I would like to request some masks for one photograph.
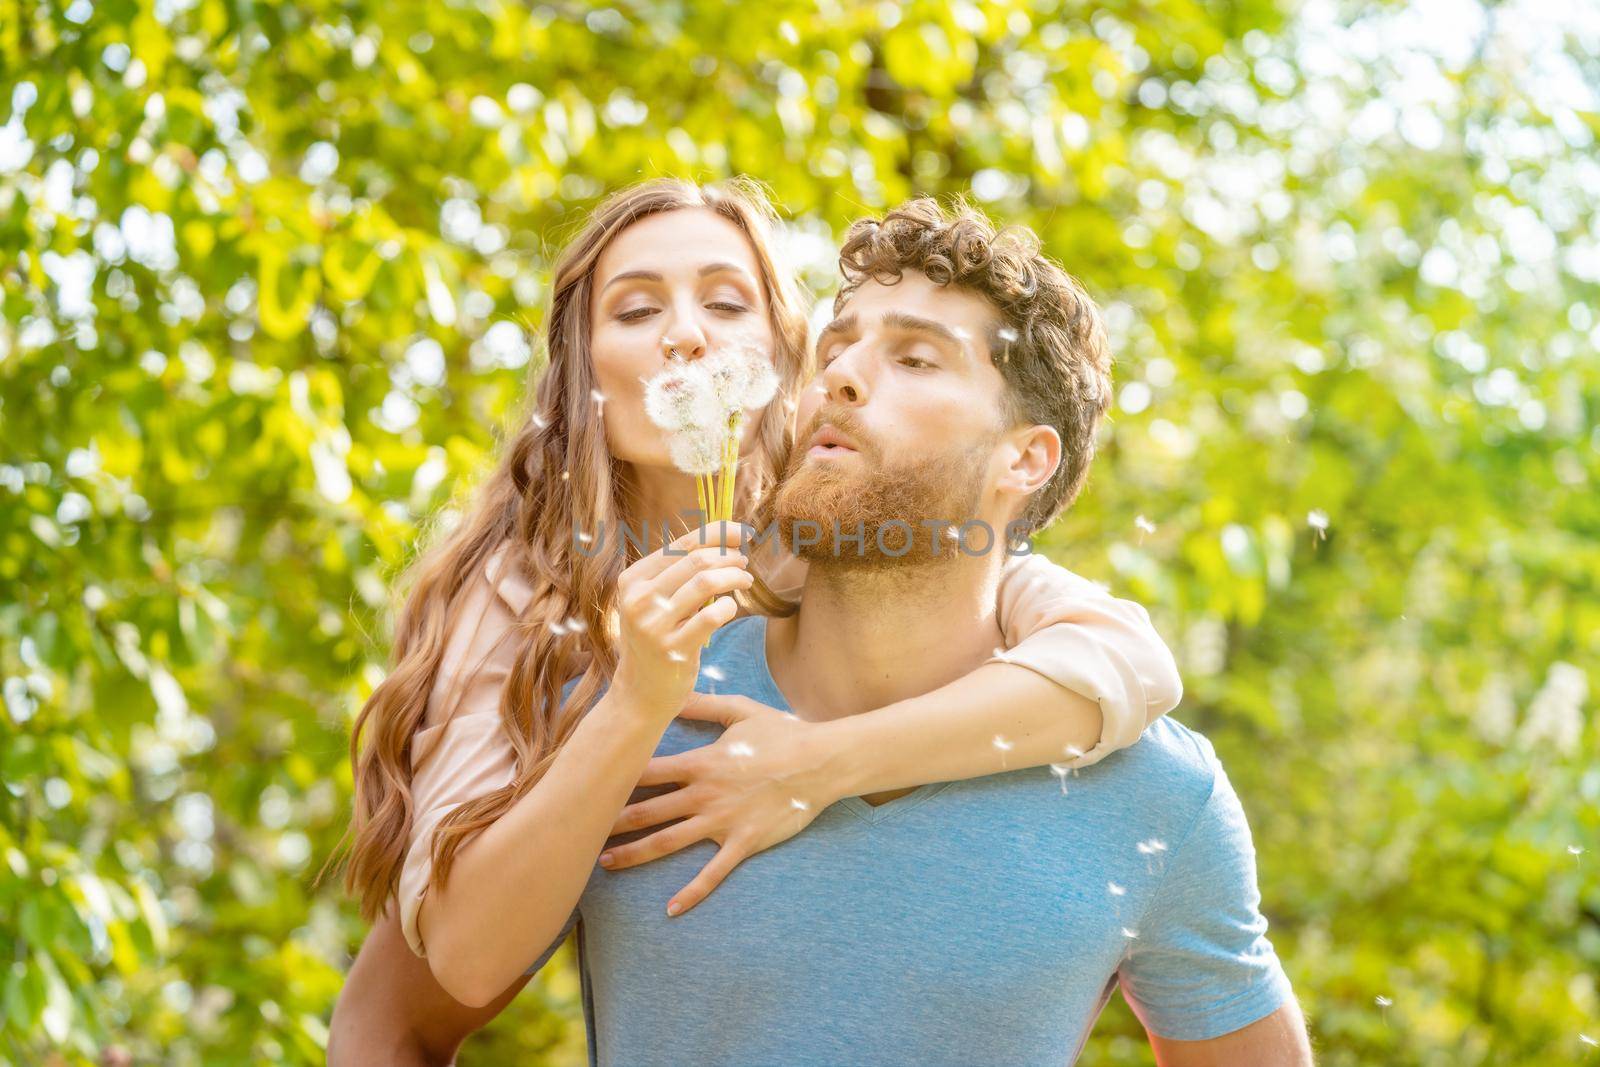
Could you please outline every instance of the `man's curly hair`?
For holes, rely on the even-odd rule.
[[[1060,434],[1063,455],[1056,473],[1030,499],[1017,521],[1031,534],[1049,524],[1076,499],[1086,480],[1094,454],[1096,429],[1111,400],[1111,352],[1100,311],[1079,281],[1040,251],[1037,237],[1023,226],[999,229],[977,209],[958,199],[948,211],[926,196],[908,201],[879,219],[859,219],[849,229],[839,257],[844,283],[833,302],[838,315],[850,295],[867,279],[894,285],[908,270],[922,273],[937,285],[956,285],[986,298],[998,313],[998,322],[988,341],[995,364],[1006,382],[1009,423],[1048,424]]]

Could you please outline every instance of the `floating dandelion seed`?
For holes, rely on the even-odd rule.
[[[599,408],[603,410],[603,406],[607,398],[599,389],[592,389],[590,394],[591,398]]]
[[[1128,939],[1135,939],[1139,936],[1137,931],[1126,927],[1122,927],[1121,932],[1124,937]]]
[[[1004,343],[1004,347],[1001,358],[1002,362],[1009,362],[1009,351],[1011,344],[1019,338],[1016,330],[1010,327],[1002,327],[997,332],[997,337]]]
[[[1317,534],[1319,540],[1325,539],[1329,523],[1329,517],[1323,509],[1314,509],[1307,513],[1306,522]]]
[[[706,677],[714,681],[724,681],[726,678],[725,672],[714,665],[707,665],[702,668],[702,674]]]
[[[580,531],[577,535],[577,540],[583,544],[589,544],[593,539],[592,535]]]
[[[1580,1033],[1579,1038],[1580,1042],[1591,1047],[1600,1048],[1600,1041],[1593,1037],[1587,1034]]]
[[[754,748],[746,742],[738,741],[730,744],[729,748],[730,754],[736,757],[749,757],[754,755]]]
[[[551,633],[556,635],[560,635],[566,632],[565,626],[560,622],[552,622],[547,625]]]
[[[1153,534],[1156,530],[1156,525],[1141,513],[1134,521],[1135,526],[1142,532],[1146,534]]]
[[[561,475],[561,480],[568,481],[570,477],[570,472],[564,469]]]
[[[1585,851],[1581,846],[1573,845],[1569,845],[1567,848],[1567,852],[1574,857],[1579,856]]]
[[[1393,1001],[1390,997],[1382,995],[1375,996],[1375,1004],[1380,1007],[1385,1008],[1392,1006]]]
[[[1058,778],[1062,795],[1067,795],[1067,790],[1066,779],[1069,773],[1074,769],[1068,765],[1053,763],[1049,765],[1051,773]]]
[[[570,632],[576,633],[583,632],[586,628],[586,624],[581,620],[576,617],[569,617],[565,623],[566,629]]]
[[[1003,752],[1009,751],[1015,746],[1001,735],[997,734],[993,739],[992,743],[995,748]]]
[[[683,662],[687,659],[683,654],[675,651],[668,651],[668,658],[673,662]]]
[[[537,429],[542,430],[548,428],[549,424],[548,420],[536,413],[531,415],[530,420]]]
[[[1146,865],[1147,873],[1154,875],[1159,862],[1155,857],[1166,851],[1167,846],[1162,840],[1152,838],[1148,840],[1138,842],[1136,846],[1138,852],[1146,858]]]
[[[801,812],[807,811],[810,807],[809,803],[799,798],[790,798],[790,806],[795,810]]]
[[[952,540],[959,540],[959,533],[955,526],[947,526],[945,532],[946,538]]]
[[[1118,897],[1125,895],[1127,891],[1125,887],[1115,882],[1107,882],[1107,891],[1113,896]]]
[[[1080,758],[1084,755],[1083,750],[1076,746],[1071,744],[1064,745],[1064,753],[1075,759]]]

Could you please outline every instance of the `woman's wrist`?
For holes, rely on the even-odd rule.
[[[817,811],[847,797],[861,795],[866,779],[866,761],[859,747],[854,742],[855,732],[852,728],[852,716],[840,719],[806,723],[796,754],[801,766],[809,769],[808,777]]]

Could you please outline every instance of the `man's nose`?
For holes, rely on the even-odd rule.
[[[838,354],[824,369],[818,378],[828,399],[843,404],[854,406],[865,402],[869,390],[859,357],[853,354],[853,347]]]

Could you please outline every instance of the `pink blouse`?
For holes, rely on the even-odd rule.
[[[533,589],[522,575],[503,568],[505,546],[488,559],[482,573],[469,583],[459,628],[449,638],[422,725],[412,744],[413,823],[398,890],[402,928],[414,952],[426,955],[416,921],[430,879],[433,831],[459,805],[513,781],[515,751],[500,732],[499,699],[515,653],[513,625],[533,599]],[[1148,724],[1177,706],[1183,692],[1175,661],[1140,604],[1110,596],[1101,587],[1036,554],[1006,558],[998,593],[998,613],[1007,646],[988,661],[1020,664],[1099,704],[1104,718],[1100,743],[1067,764],[1083,767],[1135,742]],[[760,570],[772,590],[793,600],[803,582],[806,563],[784,552]]]

